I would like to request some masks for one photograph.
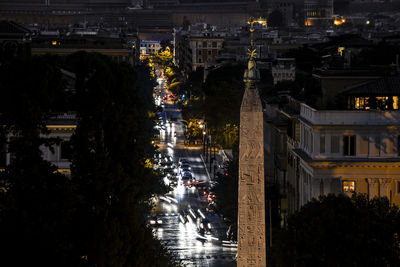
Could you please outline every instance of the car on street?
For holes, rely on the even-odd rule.
[[[163,223],[162,219],[156,216],[152,216],[150,217],[149,218],[148,223],[152,226],[159,226],[163,224]]]
[[[199,218],[197,221],[197,226],[198,230],[203,232],[204,231],[206,233],[210,233],[212,231],[211,228],[211,224],[209,220],[207,219]]]
[[[179,161],[178,165],[181,166],[183,164],[189,164],[189,161],[185,158],[180,158]]]
[[[185,184],[191,183],[193,176],[191,172],[184,172],[181,176],[182,182]]]

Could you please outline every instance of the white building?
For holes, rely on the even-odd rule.
[[[313,198],[330,193],[344,193],[350,195],[354,192],[367,194],[371,198],[376,196],[387,197],[391,203],[400,204],[400,110],[318,110],[310,107],[303,103],[300,112],[300,142],[298,148],[289,149],[288,154],[289,169],[292,168],[292,177],[288,177],[290,185],[295,193],[289,204],[289,210],[295,211]]]

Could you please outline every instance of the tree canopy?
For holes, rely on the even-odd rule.
[[[226,147],[231,147],[238,142],[238,128],[240,117],[240,108],[244,90],[243,78],[244,66],[237,66],[231,65],[229,66],[223,66],[214,70],[209,73],[205,82],[202,87],[201,95],[197,100],[192,102],[189,108],[189,112],[184,112],[184,116],[188,119],[192,118],[205,119],[209,130],[215,138],[216,142],[220,145]],[[195,82],[199,79],[195,77]]]
[[[152,90],[152,82],[139,81],[144,77],[137,77],[138,73],[146,73],[146,70],[135,72],[128,64],[118,64],[104,56],[80,52],[63,59],[48,57],[34,57],[26,61],[8,63],[0,66],[0,87],[4,93],[0,113],[2,124],[1,140],[11,154],[12,161],[0,175],[1,188],[0,207],[0,224],[4,251],[6,266],[25,266],[29,265],[52,266],[174,266],[174,260],[153,236],[144,216],[149,211],[151,195],[164,192],[165,188],[159,176],[146,166],[146,160],[152,157],[154,150],[151,141],[153,127],[149,112],[152,108],[152,101],[144,101]],[[52,147],[60,141],[49,139],[45,121],[52,115],[74,109],[79,122],[69,144],[71,148],[71,176],[67,177],[57,172],[57,168],[43,159],[41,147],[46,146]],[[76,74],[76,94],[67,97],[60,69],[61,65]]]
[[[398,266],[400,259],[400,215],[399,208],[390,204],[387,198],[377,198],[370,200],[364,195],[354,195],[350,198],[343,195],[327,195],[313,200],[301,208],[299,212],[289,217],[287,226],[275,240],[273,249],[276,262],[278,266]]]

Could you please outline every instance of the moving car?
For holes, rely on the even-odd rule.
[[[148,221],[151,226],[159,226],[163,224],[163,221],[159,218],[157,216],[153,216],[151,217],[150,217]]]

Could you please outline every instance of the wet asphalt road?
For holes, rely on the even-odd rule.
[[[226,236],[227,226],[225,225],[221,216],[212,212],[207,212],[207,197],[203,195],[203,184],[198,188],[185,186],[180,179],[177,184],[168,194],[157,199],[156,204],[152,211],[152,215],[163,223],[152,227],[154,235],[159,238],[162,242],[176,257],[180,261],[187,266],[213,266],[217,267],[236,266],[235,258],[237,249],[235,244],[226,241]],[[193,174],[197,181],[210,183],[209,177],[206,171],[205,166],[200,155],[202,152],[202,147],[188,147],[184,145],[183,125],[180,121],[181,115],[178,109],[173,105],[166,104],[162,115],[163,119],[166,124],[166,129],[160,131],[160,136],[159,151],[164,154],[172,156],[174,162],[177,166],[180,158],[186,158],[189,162]],[[203,233],[200,226],[202,215],[209,221],[211,227],[211,231]],[[178,118],[178,122],[167,123],[172,117]]]

